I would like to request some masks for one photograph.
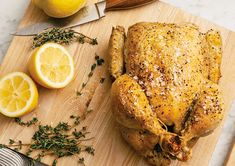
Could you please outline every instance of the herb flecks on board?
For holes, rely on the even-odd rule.
[[[93,45],[97,45],[98,43],[96,38],[91,38],[81,33],[75,31],[69,28],[50,28],[36,35],[33,39],[33,43],[32,47],[34,48],[39,47],[44,44],[50,42],[58,43],[59,44],[63,44],[67,45],[73,43],[73,42],[77,42],[81,44],[87,43]]]
[[[55,166],[57,163],[59,158],[63,157],[72,156],[78,156],[83,152],[93,155],[95,150],[92,146],[83,144],[83,142],[89,141],[94,138],[92,137],[87,138],[87,135],[91,132],[88,132],[86,126],[80,128],[79,126],[82,120],[84,120],[91,111],[92,110],[87,110],[80,116],[71,115],[70,118],[73,122],[70,124],[66,122],[60,122],[54,127],[50,125],[41,125],[39,122],[38,128],[31,139],[31,144],[23,144],[22,141],[17,141],[10,138],[8,145],[0,144],[0,148],[8,147],[13,148],[14,147],[17,151],[21,150],[24,145],[27,149],[26,155],[33,158],[38,161],[41,161],[42,158],[49,155],[54,157],[53,165]],[[16,122],[20,125],[27,126],[33,121],[33,122],[36,120],[32,120],[28,122],[23,122],[17,118]],[[84,159],[80,158],[78,163],[84,163]],[[37,152],[37,156],[33,156],[32,153],[35,155],[36,154],[32,152]],[[35,123],[31,123],[34,124],[35,126]]]
[[[97,67],[98,66],[102,66],[104,63],[105,62],[104,59],[100,58],[96,53],[95,56],[95,62],[91,65],[90,72],[88,74],[88,78],[86,82],[82,83],[82,86],[80,90],[78,91],[76,91],[76,95],[79,96],[83,95],[82,94],[83,89],[84,89],[89,82],[94,73],[94,72]],[[105,80],[106,79],[102,77],[100,80],[101,85]]]

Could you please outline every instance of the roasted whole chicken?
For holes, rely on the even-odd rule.
[[[221,75],[220,70],[222,51],[221,49],[222,45],[221,36],[217,31],[211,30],[205,33],[201,33],[196,25],[187,23],[181,24],[151,23],[138,23],[130,27],[126,37],[124,28],[120,26],[113,28],[109,43],[110,69],[111,76],[115,79],[112,85],[111,92],[114,116],[120,129],[122,136],[137,152],[146,158],[148,162],[154,165],[169,165],[172,158],[182,161],[187,161],[192,155],[191,149],[198,139],[200,137],[208,135],[216,128],[223,118],[223,101],[218,86],[218,82]]]

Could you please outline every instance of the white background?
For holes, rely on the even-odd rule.
[[[220,25],[235,31],[235,0],[163,0],[163,1],[173,5],[181,8],[195,15],[197,15],[212,21]],[[12,38],[9,34],[15,31],[18,24],[23,15],[26,8],[30,0],[1,0],[0,11],[0,63],[4,56]],[[223,129],[223,132],[218,143],[212,159],[209,166],[219,166],[223,165],[223,161],[226,155],[227,150],[231,146],[230,143],[234,138],[235,134],[235,104],[233,108],[230,112],[228,117],[227,117],[225,125]]]

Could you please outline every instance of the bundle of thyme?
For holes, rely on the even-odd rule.
[[[69,156],[78,156],[77,162],[84,165],[84,158],[80,158],[79,155],[83,152],[93,155],[95,150],[92,146],[83,145],[83,142],[93,139],[91,138],[86,138],[89,133],[87,130],[87,127],[83,127],[79,130],[77,129],[82,119],[83,121],[86,117],[92,110],[88,110],[81,116],[77,116],[71,115],[69,118],[73,120],[73,124],[69,124],[65,122],[59,122],[54,128],[50,125],[38,125],[38,128],[31,139],[31,144],[25,144],[20,141],[16,141],[9,138],[9,145],[0,144],[0,148],[9,147],[15,147],[14,151],[15,150],[20,151],[24,145],[27,149],[26,155],[33,158],[38,161],[41,161],[42,158],[49,155],[54,156],[54,160],[52,164],[54,166],[57,164],[58,158]],[[17,123],[21,122],[23,124],[27,124],[27,122],[23,122],[18,117]],[[37,152],[37,156],[31,156],[32,152]],[[30,122],[32,121],[34,122],[35,120],[28,121]]]
[[[53,28],[45,30],[41,33],[37,34],[33,39],[33,43],[32,47],[34,48],[39,47],[44,44],[48,42],[54,42],[60,44],[65,44],[67,45],[73,42],[78,42],[82,44],[87,43],[91,44],[92,45],[97,45],[98,43],[96,38],[92,38],[88,37],[81,33],[75,31],[69,28]]]

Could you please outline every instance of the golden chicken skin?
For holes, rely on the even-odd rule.
[[[187,161],[192,155],[191,148],[195,144],[199,137],[205,136],[209,134],[216,128],[223,118],[223,101],[218,88],[218,82],[221,75],[220,70],[222,51],[221,49],[222,45],[221,36],[217,31],[211,30],[205,33],[201,33],[196,25],[187,23],[180,24],[152,23],[145,22],[135,24],[128,29],[127,35],[125,35],[125,29],[120,26],[113,28],[109,44],[110,68],[110,73],[114,80],[111,91],[113,113],[123,137],[138,153],[146,158],[148,162],[154,165],[170,165],[170,159],[177,159],[181,161]]]

